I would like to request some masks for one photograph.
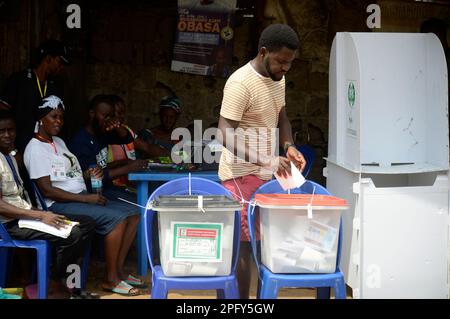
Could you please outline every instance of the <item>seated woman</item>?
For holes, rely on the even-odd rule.
[[[137,157],[142,158],[146,158],[151,157],[155,154],[154,150],[155,146],[148,143],[138,136],[128,125],[121,124],[126,128],[133,138],[133,142],[126,144],[112,144],[108,145],[107,162],[108,168],[120,167],[131,161],[135,161]],[[114,117],[119,123],[125,123],[126,109],[125,101],[117,95],[109,95],[110,101],[113,107]],[[134,185],[128,181],[127,174],[115,178],[112,182],[114,186],[124,187],[129,190],[134,188]]]
[[[78,159],[68,150],[64,141],[56,136],[61,130],[64,123],[64,104],[57,96],[51,96],[44,99],[41,106],[37,107],[35,136],[27,145],[24,156],[24,161],[32,180],[36,180],[38,186],[45,198],[47,206],[51,209],[63,213],[75,213],[92,217],[96,221],[97,225],[95,229],[97,233],[104,236],[105,246],[106,276],[102,285],[102,289],[129,296],[139,295],[139,291],[131,285],[143,285],[142,281],[134,276],[125,274],[124,263],[130,247],[135,236],[139,220],[138,211],[134,213],[121,209],[121,205],[114,201],[109,201],[99,193],[91,194],[87,193],[82,171]],[[102,178],[102,170],[98,166],[91,171],[97,178]]]
[[[126,163],[130,160],[136,160],[136,152],[137,144],[136,142],[137,136],[131,128],[127,126],[123,125],[129,132],[133,138],[133,142],[126,144],[112,144],[108,145],[107,162],[108,167],[120,167]],[[112,104],[114,108],[114,116],[120,123],[124,123],[125,119],[125,104],[123,100],[119,96],[115,95],[109,95]],[[116,178],[112,181],[113,185],[120,187],[127,187],[130,183],[126,174]]]
[[[16,125],[12,114],[8,111],[4,110],[0,110],[0,166],[1,188],[0,211],[0,221],[13,239],[20,240],[47,240],[57,253],[55,255],[56,259],[55,270],[51,274],[55,281],[53,297],[59,297],[68,296],[67,279],[69,273],[65,272],[70,264],[77,264],[93,234],[95,223],[93,219],[87,216],[66,215],[66,216],[49,211],[44,211],[33,208],[28,197],[27,193],[23,187],[23,182],[18,172],[18,166],[14,156],[9,155],[12,149],[15,141],[16,133]],[[46,224],[58,228],[62,228],[68,217],[71,220],[78,221],[80,224],[72,229],[69,237],[65,238],[58,237],[48,233],[26,228],[20,228],[18,224],[19,219],[39,220]],[[49,291],[49,297],[52,297],[52,291]]]

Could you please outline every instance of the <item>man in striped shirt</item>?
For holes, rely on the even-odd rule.
[[[301,171],[305,166],[306,162],[303,156],[296,148],[293,141],[291,127],[285,108],[285,75],[289,70],[297,52],[299,41],[295,32],[291,27],[281,24],[273,24],[266,28],[259,37],[258,54],[255,58],[232,74],[226,82],[219,120],[219,129],[224,147],[220,161],[219,170],[219,176],[224,186],[231,191],[238,200],[248,201],[256,189],[267,181],[271,179],[274,171],[283,176],[290,173],[290,164],[291,160]],[[241,249],[237,272],[241,299],[248,299],[249,295],[251,272],[251,247],[249,243],[247,212],[247,204],[241,211]],[[286,153],[286,157],[277,156],[277,136]],[[259,237],[259,222],[257,221],[257,232]]]

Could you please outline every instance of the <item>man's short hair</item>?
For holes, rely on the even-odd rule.
[[[111,98],[111,95],[104,94],[100,94],[95,96],[92,98],[89,104],[89,110],[95,110],[98,105],[102,103],[105,103],[109,105],[114,106],[113,102]]]
[[[11,105],[5,101],[1,99],[0,100],[0,106],[5,107],[9,109],[11,109]]]
[[[299,46],[299,41],[298,37],[296,33],[290,26],[283,24],[272,24],[265,28],[261,34],[258,46],[258,51],[264,46],[269,52],[278,51],[285,47],[292,50],[297,50]]]
[[[7,110],[0,110],[0,121],[7,120],[11,120],[15,122],[15,118],[12,112]]]
[[[125,104],[125,102],[120,96],[113,94],[111,94],[110,97],[111,102],[113,106],[114,106],[119,103],[121,103]]]

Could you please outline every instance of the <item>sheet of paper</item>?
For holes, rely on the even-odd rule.
[[[291,166],[291,175],[286,176],[288,177],[283,177],[279,175],[275,172],[275,176],[278,181],[283,189],[283,190],[287,190],[297,188],[301,186],[305,181],[305,179],[301,173],[297,168],[292,162],[290,162]]]
[[[206,145],[210,148],[211,152],[222,152],[223,148],[223,145],[219,142],[216,140],[212,140]]]

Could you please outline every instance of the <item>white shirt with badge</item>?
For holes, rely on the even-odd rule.
[[[24,162],[27,169],[32,180],[38,179],[42,177],[49,176],[53,187],[56,187],[71,193],[80,193],[86,191],[86,187],[81,168],[77,158],[69,151],[64,141],[61,138],[53,136],[53,145],[34,138],[29,142],[25,150],[24,157]],[[54,201],[46,198],[46,203],[49,208],[54,202]]]

